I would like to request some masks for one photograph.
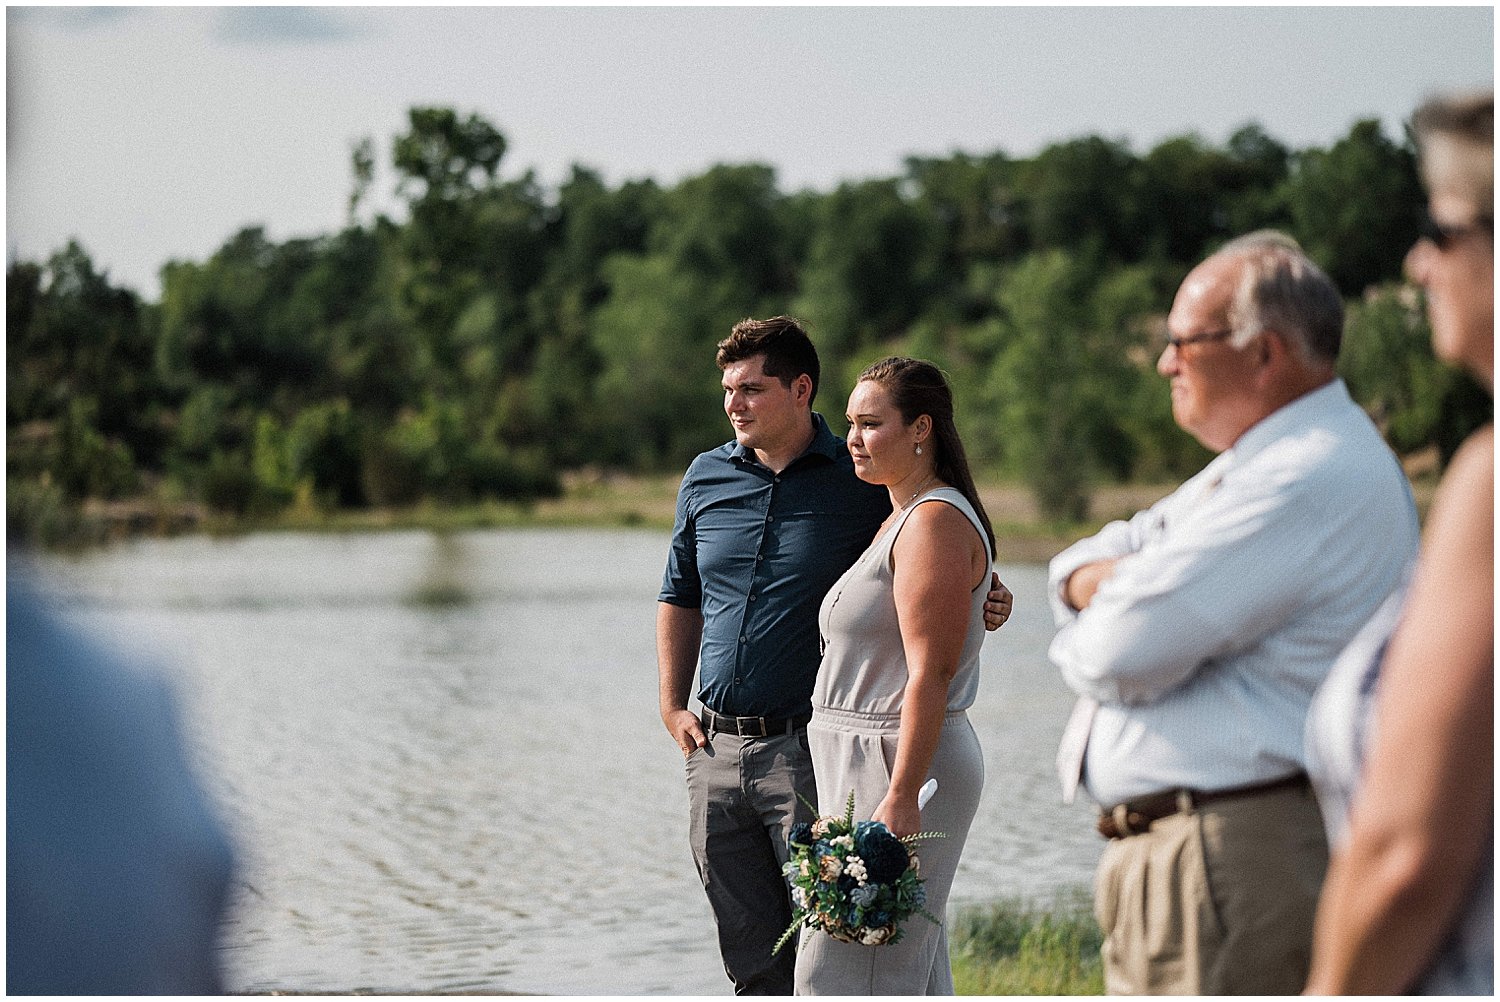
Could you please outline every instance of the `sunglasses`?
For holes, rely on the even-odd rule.
[[[1452,244],[1470,234],[1481,233],[1493,236],[1493,218],[1488,215],[1480,215],[1472,223],[1457,225],[1440,223],[1431,216],[1430,212],[1424,209],[1419,217],[1418,238],[1429,240],[1441,251],[1447,251]]]

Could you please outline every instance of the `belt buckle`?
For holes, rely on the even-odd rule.
[[[745,724],[740,724],[741,729],[740,732],[741,736],[750,737],[764,737],[768,736],[766,725],[766,721],[764,717],[752,717],[748,718],[737,718],[737,723],[739,720],[748,721],[753,721],[755,726],[758,728],[758,733],[747,733],[743,728]]]

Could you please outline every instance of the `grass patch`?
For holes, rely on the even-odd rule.
[[[1098,995],[1104,992],[1101,957],[1102,934],[1094,918],[1089,893],[1077,887],[1050,904],[1007,899],[989,905],[964,909],[949,921],[950,952],[957,995]]]

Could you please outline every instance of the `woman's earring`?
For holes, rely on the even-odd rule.
[[[922,455],[923,451],[920,443],[917,443],[915,450],[916,455]]]

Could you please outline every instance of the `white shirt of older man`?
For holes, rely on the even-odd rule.
[[[1410,488],[1395,457],[1338,379],[1263,418],[1175,493],[1128,521],[1117,521],[1054,558],[1049,569],[1050,596],[1059,628],[1048,655],[1080,699],[1059,752],[1059,768],[1068,800],[1079,782],[1102,808],[1171,790],[1219,791],[1271,782],[1303,771],[1303,727],[1311,699],[1341,649],[1396,585],[1416,550],[1419,528]],[[1251,939],[1290,921],[1279,909],[1292,908],[1310,924],[1320,874],[1287,876],[1307,902],[1276,901],[1290,894],[1275,877],[1278,828],[1263,816],[1232,823],[1223,819],[1243,809],[1226,803],[1224,808],[1154,824],[1151,831],[1187,825],[1203,856],[1203,889],[1185,893],[1201,915],[1169,922],[1204,925],[1150,946],[1138,941],[1162,936],[1137,929],[1111,931],[1120,912],[1137,906],[1132,896],[1163,898],[1164,888],[1106,886],[1112,856],[1126,851],[1118,840],[1108,844],[1096,887],[1096,909],[1105,932],[1106,987],[1112,992],[1285,993],[1288,986],[1253,973],[1258,968],[1288,966],[1275,957],[1255,956]],[[1082,613],[1060,597],[1068,576],[1087,563],[1111,557],[1119,561]],[[1195,973],[1182,953],[1183,938],[1214,955]],[[1264,859],[1234,859],[1234,849],[1253,833]],[[1240,907],[1252,916],[1243,928],[1227,928]],[[1215,887],[1213,869],[1222,862],[1227,869]]]

